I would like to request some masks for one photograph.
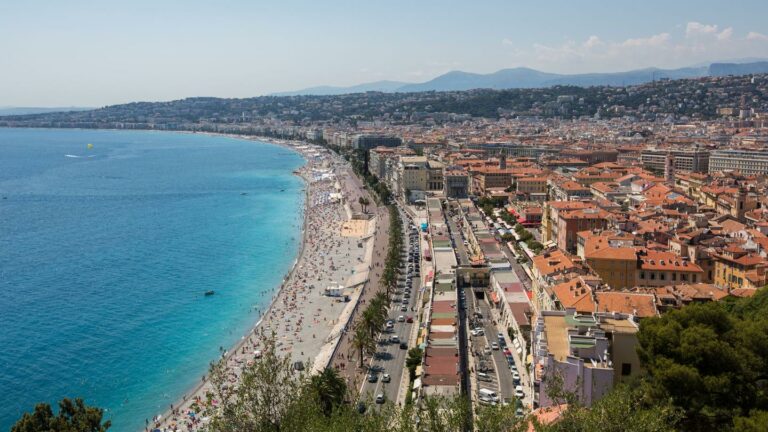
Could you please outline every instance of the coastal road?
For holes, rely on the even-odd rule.
[[[370,365],[377,371],[378,377],[376,383],[369,383],[366,378],[363,384],[361,394],[364,399],[368,397],[372,399],[378,394],[383,393],[387,402],[392,403],[397,400],[403,375],[408,372],[405,368],[405,363],[410,345],[405,349],[400,348],[399,343],[389,342],[393,336],[397,336],[400,342],[408,342],[414,323],[398,322],[398,317],[415,317],[416,300],[421,286],[420,273],[414,273],[412,279],[413,285],[406,312],[401,310],[402,305],[401,301],[403,291],[398,287],[398,294],[394,295],[388,318],[394,321],[394,329],[389,332],[383,332],[379,341],[377,353]],[[407,234],[407,220],[404,220],[404,224],[406,251],[411,247]],[[383,383],[381,377],[385,372],[391,376],[390,383]]]

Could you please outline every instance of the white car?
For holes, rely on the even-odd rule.
[[[493,350],[499,350],[499,344],[495,342],[494,341],[491,345]]]
[[[397,321],[399,322],[403,322],[405,321],[405,317],[403,315],[399,315],[401,316],[398,316]]]
[[[515,388],[515,394],[514,392],[515,397],[519,398],[523,398],[524,396],[524,394],[523,389],[521,385],[517,385]]]
[[[381,379],[383,383],[387,383],[391,382],[391,378],[390,374],[385,374],[387,373],[383,374],[382,379]]]

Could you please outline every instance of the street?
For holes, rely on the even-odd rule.
[[[400,348],[400,342],[408,343],[414,323],[400,322],[397,317],[416,317],[416,302],[422,285],[419,271],[413,273],[411,293],[406,305],[407,311],[402,310],[402,299],[404,294],[405,276],[408,267],[407,254],[411,247],[407,217],[401,212],[405,238],[404,244],[406,253],[396,292],[391,300],[388,318],[394,322],[394,329],[382,332],[379,339],[377,352],[370,364],[370,368],[377,376],[376,382],[372,383],[368,382],[368,375],[366,375],[361,390],[362,399],[370,398],[372,401],[378,394],[384,394],[386,402],[393,402],[397,400],[403,378],[403,374],[408,372],[405,365],[408,350],[413,347]],[[391,379],[389,383],[385,383],[381,380],[384,374],[389,374]],[[391,342],[393,336],[397,336],[398,342]],[[414,244],[419,244],[417,240]]]

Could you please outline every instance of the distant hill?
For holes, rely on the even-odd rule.
[[[712,76],[738,75],[768,73],[768,61],[760,61],[720,63],[675,69],[648,68],[622,72],[608,73],[562,74],[549,73],[523,67],[500,70],[489,74],[482,74],[459,71],[452,71],[422,83],[405,83],[393,81],[380,81],[348,87],[334,87],[326,86],[309,88],[292,92],[275,93],[274,96],[306,95],[334,95],[375,91],[387,93],[398,92],[458,91],[482,88],[493,89],[538,88],[560,85],[571,85],[584,87],[597,86],[616,86],[637,85],[660,79],[682,79]]]
[[[768,61],[758,61],[760,62],[744,63],[741,64],[737,63],[714,63],[709,66],[709,76],[716,76],[739,75],[764,73],[768,72]]]
[[[336,95],[352,93],[362,93],[370,91],[387,92],[394,92],[409,83],[393,81],[379,81],[347,87],[323,86],[314,87],[296,91],[288,92],[283,92],[271,94],[273,96],[286,96],[309,95]]]
[[[35,114],[59,112],[85,111],[95,109],[91,107],[19,107],[0,107],[0,116],[9,116],[20,115]]]

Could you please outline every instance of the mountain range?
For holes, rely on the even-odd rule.
[[[677,79],[696,78],[712,76],[741,75],[763,73],[768,73],[768,60],[745,62],[722,62],[675,69],[647,68],[623,72],[603,73],[565,74],[549,73],[523,67],[504,69],[488,74],[483,74],[458,71],[452,71],[422,83],[411,83],[392,81],[381,81],[361,84],[349,87],[320,86],[289,92],[274,93],[273,96],[318,95],[334,95],[375,91],[388,93],[397,92],[456,91],[484,88],[495,89],[537,88],[561,85],[571,85],[584,87],[595,86],[614,86],[637,85],[661,79]]]

